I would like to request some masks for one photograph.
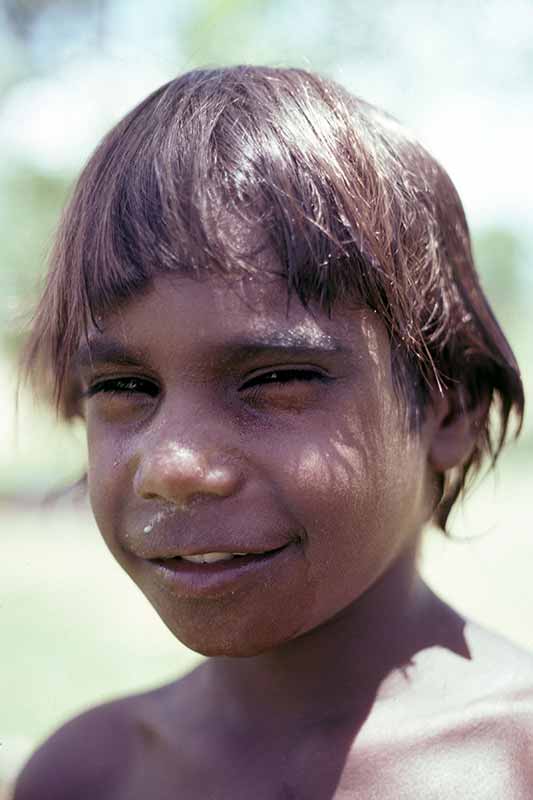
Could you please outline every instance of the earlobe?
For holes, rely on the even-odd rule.
[[[478,439],[480,430],[486,418],[490,403],[488,398],[484,398],[470,409],[466,403],[462,392],[449,391],[434,398],[433,408],[434,412],[434,427],[429,450],[429,462],[435,471],[443,473],[466,462],[472,453]]]

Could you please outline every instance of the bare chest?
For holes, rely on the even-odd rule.
[[[464,736],[460,730],[439,738],[429,730],[427,736],[394,734],[386,745],[356,740],[347,734],[326,739],[320,736],[311,741],[278,747],[276,741],[260,749],[253,743],[232,747],[223,742],[218,752],[211,748],[195,748],[194,757],[160,747],[139,753],[111,800],[177,800],[335,800],[436,800],[455,800],[456,796],[477,800],[520,800],[529,796],[519,765],[497,745],[489,746],[480,738]]]

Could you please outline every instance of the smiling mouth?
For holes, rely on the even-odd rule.
[[[154,559],[155,563],[169,567],[183,565],[186,563],[203,567],[216,564],[217,565],[224,563],[233,562],[232,566],[236,566],[243,565],[250,562],[264,560],[277,554],[286,548],[288,544],[281,546],[281,547],[266,551],[258,552],[210,552],[195,554],[176,556],[170,558]]]

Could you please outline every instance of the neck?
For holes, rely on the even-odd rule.
[[[430,593],[416,573],[414,553],[410,553],[393,565],[365,594],[324,624],[264,654],[247,658],[213,658],[208,662],[205,673],[207,685],[216,692],[218,710],[232,723],[246,724],[287,731],[303,724],[363,721],[374,701],[396,695],[406,687],[406,667],[417,652],[435,644],[453,647],[450,625],[443,620],[444,606]]]

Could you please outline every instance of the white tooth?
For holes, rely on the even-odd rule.
[[[194,563],[213,563],[232,559],[233,557],[232,553],[222,552],[212,552],[210,553],[198,554],[186,556],[185,555],[181,556],[182,559]]]

